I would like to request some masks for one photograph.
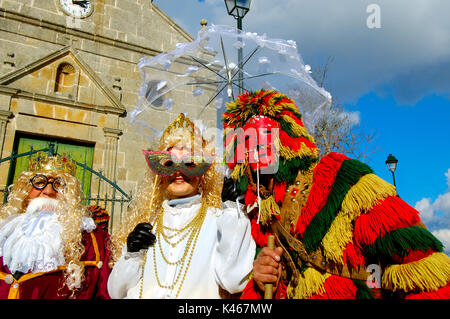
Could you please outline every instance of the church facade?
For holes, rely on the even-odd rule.
[[[29,150],[30,146],[35,150],[51,142],[56,142],[59,151],[66,151],[75,159],[98,171],[129,194],[133,193],[145,169],[146,162],[141,150],[148,147],[148,138],[128,123],[128,115],[139,103],[139,89],[142,85],[137,65],[141,57],[150,57],[175,48],[177,43],[193,41],[193,37],[175,23],[150,0],[94,0],[78,1],[56,0],[37,1],[29,0],[0,0],[0,154],[2,158]],[[170,111],[153,105],[147,122],[157,130],[162,130],[182,112],[200,107],[189,100],[189,93],[178,91],[173,93],[173,99],[180,101]],[[8,164],[0,164],[0,186],[3,190],[14,181]],[[216,127],[217,110],[209,110],[205,115],[205,126]],[[103,192],[91,178],[89,184],[91,194]],[[14,176],[27,167],[15,161]],[[112,216],[116,224],[121,216]]]

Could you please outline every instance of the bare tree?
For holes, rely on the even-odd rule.
[[[377,136],[376,132],[372,131],[366,133],[363,127],[360,126],[358,113],[347,112],[335,97],[332,104],[328,110],[322,114],[315,126],[315,130],[313,136],[320,151],[320,156],[323,156],[330,152],[336,152],[348,155],[350,157],[365,162],[369,160],[371,155],[379,151],[379,147],[373,148],[371,144],[376,140]],[[324,87],[327,78],[327,74],[334,59],[333,57],[328,57],[323,66],[318,66],[312,76],[320,87]]]

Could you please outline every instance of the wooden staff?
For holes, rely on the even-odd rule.
[[[269,283],[267,284],[265,284],[264,295],[264,299],[272,299],[273,295],[273,284]],[[267,247],[273,250],[275,249],[274,235],[269,235],[267,241]]]

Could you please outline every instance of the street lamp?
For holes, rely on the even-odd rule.
[[[393,178],[393,183],[395,187],[396,185],[395,180],[395,176],[394,172],[395,172],[398,160],[391,154],[390,153],[386,161],[385,160],[385,164],[387,164],[388,170],[391,171]]]
[[[250,9],[251,4],[251,0],[225,0],[225,4],[227,9],[228,14],[234,17],[237,21],[237,28],[242,31],[242,20],[247,13]],[[242,94],[243,92],[243,79],[242,68],[243,52],[241,46],[238,49],[238,68],[239,75],[238,73],[239,85],[239,93]],[[237,40],[241,40],[240,38]]]
[[[233,16],[234,18],[238,20],[238,22],[237,26],[239,30],[242,30],[242,20],[246,14],[247,14],[250,9],[251,4],[251,0],[225,0],[225,4],[229,15]]]

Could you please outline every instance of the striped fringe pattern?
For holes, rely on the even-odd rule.
[[[332,275],[328,278],[327,278],[323,286],[325,292],[322,294],[316,294],[311,297],[311,299],[355,299],[356,297],[358,288],[354,284],[353,280],[335,275]]]
[[[325,256],[336,263],[340,264],[344,264],[343,256],[343,252],[346,246],[353,241],[353,222],[360,214],[368,211],[379,201],[387,197],[396,195],[395,187],[373,174],[368,174],[361,177],[357,184],[353,185],[346,195],[342,203],[341,209],[333,221],[327,233],[321,242],[324,249]]]
[[[303,241],[308,252],[312,252],[319,248],[321,242],[330,229],[331,226],[341,208],[343,200],[352,187],[354,185],[359,181],[362,176],[369,174],[373,172],[368,166],[358,161],[350,159],[348,159],[343,162],[339,171],[336,176],[336,179],[326,200],[326,204],[314,217],[307,227],[303,236]]]
[[[429,256],[420,260],[405,264],[397,264],[386,267],[382,276],[382,287],[393,291],[402,290],[406,292],[410,292],[415,290],[428,291],[433,291],[445,286],[450,280],[450,259],[445,253],[435,252]]]
[[[365,245],[373,245],[377,239],[398,228],[407,227],[417,224],[420,220],[419,216],[419,212],[405,202],[397,196],[391,196],[380,202],[371,209],[370,211],[356,219],[354,229],[354,234],[355,244],[362,248]]]
[[[336,176],[344,160],[348,159],[347,156],[335,153],[330,153],[323,157],[317,165],[314,171],[313,182],[307,202],[298,220],[296,227],[296,232],[302,236],[308,226],[315,216],[325,205],[328,197],[336,178]]]
[[[324,284],[327,278],[332,275],[326,273],[322,273],[318,271],[313,268],[308,268],[298,277],[298,284],[294,287],[289,283],[287,290],[287,297],[290,299],[308,299],[315,294],[325,294]]]

